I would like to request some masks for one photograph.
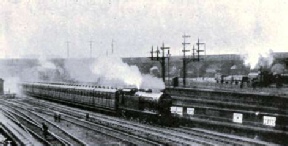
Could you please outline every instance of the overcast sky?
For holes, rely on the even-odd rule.
[[[111,41],[114,40],[114,52],[122,57],[148,56],[152,45],[156,48],[164,43],[171,48],[171,55],[178,55],[181,53],[183,40],[182,36],[184,33],[191,36],[187,41],[194,45],[199,37],[200,41],[206,43],[207,54],[236,53],[246,53],[249,51],[259,51],[271,49],[274,51],[288,51],[288,0],[282,0],[182,0],[115,0],[1,0],[0,7],[0,58],[15,58],[31,56],[67,57],[67,42],[69,42],[70,53],[70,57],[89,57],[89,41],[93,41],[93,57],[97,57],[105,55],[107,50],[111,53]],[[192,44],[187,48],[192,50]]]

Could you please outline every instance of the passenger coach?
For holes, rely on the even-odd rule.
[[[135,88],[131,88],[117,89],[109,87],[94,86],[72,85],[60,83],[22,83],[22,90],[24,94],[35,97],[49,100],[58,101],[68,104],[75,105],[92,109],[108,112],[127,117],[139,117],[139,118],[155,122],[159,122],[167,124],[171,116],[170,108],[172,105],[172,100],[171,96],[167,94],[162,92],[158,93],[139,91]]]

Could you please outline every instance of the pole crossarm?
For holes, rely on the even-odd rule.
[[[190,36],[184,34],[182,37],[183,37],[184,41],[182,44],[183,44],[183,51],[182,49],[183,55],[183,85],[185,88],[186,84],[186,76],[187,64],[191,62],[195,62],[198,61],[198,62],[204,58],[200,58],[200,54],[201,52],[205,52],[206,55],[206,44],[204,43],[200,43],[200,41],[198,37],[198,42],[196,43],[197,47],[197,48],[196,50],[193,44],[192,55],[192,57],[191,58],[187,58],[185,53],[188,52],[190,52],[190,50],[186,50],[186,45],[187,45],[191,44],[186,42],[186,38],[189,38]],[[200,50],[200,45],[204,45],[205,49],[204,50]]]
[[[167,57],[169,60],[170,54],[170,47],[165,47],[164,42],[161,48],[160,46],[160,50],[159,49],[157,45],[157,49],[155,52],[153,49],[153,45],[151,50],[150,52],[151,56],[150,59],[154,61],[159,61],[161,65],[162,75],[163,81],[165,84],[165,74],[166,70],[165,69],[166,61],[165,61]],[[161,52],[159,51],[161,50],[162,51],[162,55],[160,58],[159,56]],[[169,50],[168,51],[167,55],[165,55],[165,50]],[[154,55],[156,52],[156,58]]]

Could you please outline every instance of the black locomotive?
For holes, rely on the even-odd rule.
[[[35,97],[51,100],[58,101],[69,104],[78,106],[91,108],[96,110],[112,112],[118,115],[129,117],[137,117],[142,120],[152,121],[156,123],[167,124],[171,116],[170,108],[172,105],[172,97],[164,92],[156,93],[140,91],[135,88],[131,88],[117,89],[109,87],[93,86],[76,85],[72,85],[60,83],[22,83],[22,90],[24,94]]]

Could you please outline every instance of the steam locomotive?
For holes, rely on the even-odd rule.
[[[217,74],[215,75],[215,79],[217,83],[236,84],[234,85],[240,84],[240,87],[243,86],[243,83],[247,83],[250,86],[254,88],[257,87],[267,87],[273,84],[275,84],[277,88],[283,86],[281,85],[286,84],[288,83],[287,80],[288,78],[287,74],[274,74],[270,72],[266,71],[257,72],[251,72],[247,75],[232,75],[226,76],[228,75]]]
[[[164,92],[156,93],[140,91],[136,88],[131,88],[117,89],[109,87],[94,86],[76,85],[60,83],[22,83],[22,92],[26,95],[65,103],[92,109],[99,111],[110,112],[114,113],[120,116],[131,117],[136,117],[143,120],[151,121],[156,123],[165,124],[169,123],[169,119],[171,116],[170,108],[172,105],[172,97]]]

